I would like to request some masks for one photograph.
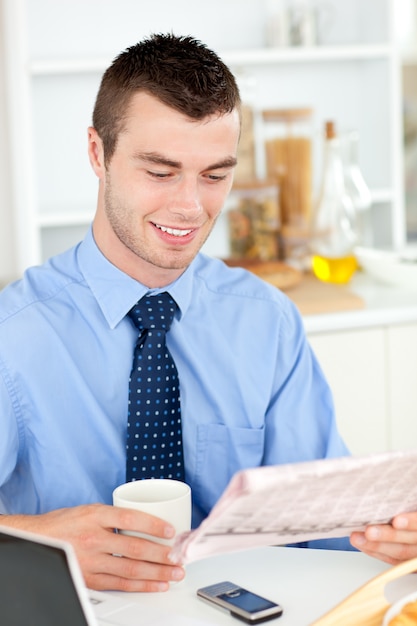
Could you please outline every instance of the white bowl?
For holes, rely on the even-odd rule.
[[[355,255],[362,270],[381,282],[400,287],[417,290],[417,249],[407,248],[401,251],[395,251],[376,249],[371,248],[357,247],[355,250]]]
[[[413,602],[417,600],[417,592],[408,595],[404,597],[400,600],[394,603],[386,613],[385,613],[383,621],[382,626],[389,626],[389,622],[396,616],[400,613],[404,605],[410,602]]]

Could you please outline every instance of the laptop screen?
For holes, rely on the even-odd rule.
[[[69,568],[65,551],[60,548],[46,545],[0,532],[0,622],[6,626],[88,626]]]

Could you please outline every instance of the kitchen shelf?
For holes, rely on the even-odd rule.
[[[94,216],[93,212],[89,211],[81,212],[75,212],[53,213],[38,214],[36,219],[37,223],[40,228],[46,228],[63,227],[73,225],[85,225],[91,223]]]
[[[78,59],[70,59],[40,60],[31,62],[29,66],[29,73],[35,77],[38,76],[49,76],[75,74],[87,74],[102,73],[113,59],[109,58],[101,58],[97,59],[91,58],[82,58]]]
[[[245,64],[246,65],[268,64],[285,63],[304,63],[308,64],[325,61],[326,62],[332,62],[373,59],[384,59],[389,57],[391,53],[391,49],[389,45],[383,44],[379,45],[369,44],[364,45],[334,46],[314,46],[304,47],[272,48],[253,50],[229,52],[225,52],[222,56],[226,63],[233,65]]]
[[[365,44],[367,45],[294,47],[282,48],[265,48],[219,52],[222,59],[228,64],[233,66],[242,65],[250,66],[283,63],[298,63],[333,62],[373,59],[387,59],[391,54],[391,46],[384,44]],[[39,60],[31,62],[29,66],[29,72],[34,76],[47,76],[71,74],[87,74],[102,73],[113,59],[110,58],[73,59]]]

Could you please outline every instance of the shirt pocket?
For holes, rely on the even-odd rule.
[[[196,458],[196,466],[194,478],[192,482],[193,496],[200,509],[207,515],[222,494],[234,474],[239,470],[259,466],[262,462],[264,450],[264,429],[230,427],[220,424],[200,424],[197,429]]]

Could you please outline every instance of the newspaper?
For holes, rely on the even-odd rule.
[[[248,469],[236,473],[210,514],[197,529],[181,534],[177,539],[172,552],[173,560],[184,564],[215,554],[269,545],[280,545],[317,539],[348,536],[353,530],[363,530],[367,524],[388,523],[396,514],[417,510],[417,450],[381,453],[359,457],[346,457]]]

